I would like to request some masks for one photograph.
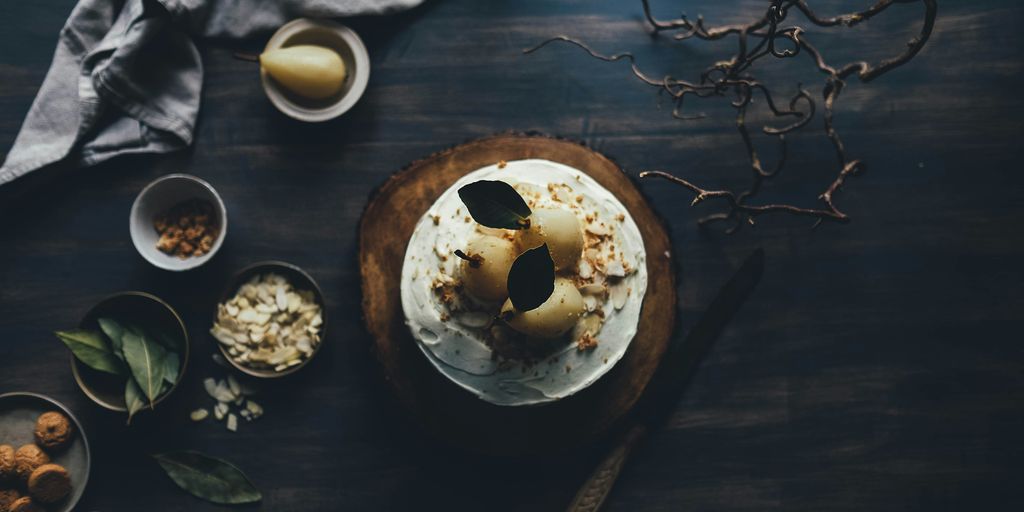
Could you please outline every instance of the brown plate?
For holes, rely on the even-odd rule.
[[[320,332],[320,342],[314,347],[311,355],[299,364],[281,371],[275,371],[271,369],[259,369],[247,367],[234,361],[230,356],[222,343],[214,340],[225,360],[238,370],[248,375],[261,378],[277,378],[292,374],[304,367],[315,358],[326,339],[327,317],[327,310],[321,289],[312,276],[296,265],[280,261],[265,261],[250,265],[244,268],[235,275],[221,294],[218,304],[224,303],[234,296],[242,285],[256,275],[272,273],[284,276],[296,290],[303,290],[312,291],[316,302],[320,305],[322,321]],[[210,325],[216,322],[217,313],[216,308]]]
[[[69,512],[73,510],[85,490],[89,478],[91,461],[89,445],[86,434],[77,418],[62,404],[51,398],[39,394],[24,392],[0,393],[0,444],[8,444],[16,448],[34,442],[33,432],[37,418],[43,413],[51,411],[60,411],[71,420],[76,432],[71,444],[62,451],[50,454],[52,462],[60,465],[67,469],[71,479],[72,489],[70,495],[63,501],[46,509],[50,511]]]
[[[540,136],[504,134],[471,141],[416,162],[390,178],[371,199],[360,222],[360,266],[363,295],[363,312],[367,328],[375,340],[375,352],[392,387],[414,416],[433,433],[455,444],[479,452],[510,455],[569,448],[578,443],[592,440],[612,427],[633,406],[648,383],[666,349],[675,325],[676,304],[675,277],[668,234],[660,219],[631,180],[613,161],[575,142]],[[417,222],[439,196],[463,175],[490,164],[530,158],[547,159],[582,170],[611,192],[625,205],[641,230],[647,255],[648,287],[636,335],[623,359],[595,384],[571,397],[546,405],[514,408],[492,405],[457,387],[436,371],[422,354],[405,324],[399,290],[406,247]]]

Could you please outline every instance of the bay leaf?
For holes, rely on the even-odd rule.
[[[152,407],[154,401],[159,395],[162,385],[165,366],[164,360],[167,350],[144,334],[140,336],[132,332],[127,332],[122,336],[124,354],[132,375]]]
[[[529,222],[528,218],[532,213],[528,205],[513,187],[507,183],[500,181],[480,180],[459,188],[458,193],[473,219],[480,224],[491,228],[522,229],[529,227]]]
[[[159,454],[153,456],[170,478],[182,489],[199,498],[218,504],[239,504],[260,502],[262,498],[261,493],[241,471],[229,462],[193,451],[179,451]]]
[[[125,392],[125,399],[128,416],[127,424],[130,424],[131,420],[135,414],[146,407],[142,390],[140,388],[133,377],[129,376],[127,380]]]
[[[99,318],[97,321],[101,329],[109,340],[112,351],[120,360],[124,361],[122,337],[125,329],[117,322],[109,318]]]
[[[55,331],[56,336],[69,348],[77,359],[87,366],[96,370],[116,375],[123,375],[127,373],[123,362],[115,356],[107,342],[100,332],[86,330],[73,330],[69,331]]]
[[[180,358],[176,352],[168,351],[165,356],[163,361],[164,363],[164,379],[168,385],[173,385],[176,383],[179,376],[180,368]]]
[[[554,290],[554,282],[555,274],[554,265],[547,244],[525,251],[513,263],[508,274],[507,283],[509,299],[517,311],[527,311],[537,308],[549,298]]]

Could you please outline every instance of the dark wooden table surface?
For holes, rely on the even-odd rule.
[[[615,158],[629,172],[660,167],[719,187],[742,187],[749,172],[727,105],[703,103],[706,121],[674,122],[650,89],[630,78],[625,65],[597,63],[568,47],[553,47],[527,58],[519,50],[558,32],[582,37],[603,51],[632,50],[652,73],[688,76],[732,50],[733,43],[676,43],[646,34],[638,1],[430,0],[418,10],[386,18],[350,20],[369,46],[374,70],[366,96],[348,115],[323,125],[302,125],[279,114],[263,96],[252,64],[234,60],[223,42],[203,45],[207,73],[197,139],[192,148],[176,155],[122,158],[94,168],[63,167],[49,177],[0,189],[0,391],[27,390],[53,395],[81,416],[93,442],[94,470],[81,510],[206,510],[214,508],[179,492],[147,456],[162,449],[195,448],[236,461],[265,492],[262,510],[560,510],[601,453],[601,446],[531,460],[489,460],[439,445],[411,424],[383,385],[361,322],[355,227],[370,192],[408,162],[464,140],[506,130],[533,130],[581,140]],[[639,447],[611,497],[609,510],[1020,510],[1024,504],[1024,361],[1020,320],[1024,311],[1024,143],[1023,7],[1016,1],[942,1],[933,39],[917,59],[870,85],[850,84],[836,116],[850,151],[870,164],[837,198],[854,222],[811,230],[807,220],[768,217],[734,237],[700,231],[693,221],[713,206],[687,207],[691,196],[660,181],[641,185],[670,224],[679,261],[682,329],[692,324],[721,282],[753,247],[765,246],[768,259],[764,280],[700,369],[667,426]],[[291,261],[313,273],[326,293],[332,324],[324,350],[305,371],[263,392],[266,417],[232,434],[215,422],[190,423],[187,412],[210,403],[201,390],[202,378],[224,375],[209,358],[215,343],[204,334],[217,295],[233,271],[263,258]],[[68,369],[67,353],[50,331],[74,325],[90,306],[111,292],[141,289],[165,298],[183,313],[196,342],[186,382],[163,407],[126,428],[122,416],[96,408],[77,388]],[[221,192],[231,214],[231,230],[222,252],[204,268],[181,275],[155,270],[137,255],[128,238],[127,215],[134,196],[149,180],[177,170],[207,178]],[[72,0],[0,2],[0,151],[9,147],[43,77]],[[921,10],[905,5],[858,29],[820,36],[821,48],[838,61],[898,52],[918,25]],[[810,205],[832,176],[834,157],[816,128],[794,137],[790,167],[765,196]],[[741,21],[758,14],[766,2],[750,0],[682,2],[655,0],[660,15],[704,12],[710,22]],[[783,88],[817,79],[804,62],[780,70]],[[825,0],[811,3],[832,14],[871,2]],[[258,49],[259,40],[237,46]]]

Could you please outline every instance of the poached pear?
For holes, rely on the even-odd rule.
[[[519,332],[531,337],[549,339],[561,336],[574,326],[585,310],[585,306],[581,295],[576,286],[571,280],[564,278],[556,278],[553,291],[549,298],[537,308],[524,312],[516,311],[510,300],[505,302],[501,310],[501,316],[510,327]]]
[[[328,98],[340,92],[345,80],[346,69],[341,57],[331,49],[313,45],[297,45],[272,50],[262,53],[259,57],[260,66],[273,78],[290,91],[305,98],[315,100]]]

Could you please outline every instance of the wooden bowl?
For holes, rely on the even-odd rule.
[[[615,163],[599,153],[572,141],[532,135],[504,134],[471,141],[415,162],[389,179],[372,197],[361,219],[359,257],[362,282],[364,318],[386,378],[414,418],[439,437],[471,451],[502,455],[519,455],[571,449],[575,445],[596,439],[619,421],[631,409],[649,382],[668,345],[675,327],[676,305],[675,272],[668,234],[663,223],[629,177]],[[593,385],[572,396],[547,404],[528,407],[503,407],[488,403],[459,388],[435,369],[418,348],[405,322],[399,291],[406,248],[417,222],[443,192],[466,173],[498,162],[533,158],[555,161],[583,171],[618,198],[637,223],[643,238],[647,257],[648,286],[636,334],[623,358]]]
[[[148,293],[137,291],[126,291],[109,296],[91,308],[79,323],[81,329],[99,330],[97,319],[102,317],[119,318],[131,318],[133,323],[140,325],[148,325],[170,332],[180,332],[184,348],[181,354],[181,368],[177,379],[170,389],[155,399],[154,406],[160,403],[174,391],[182,380],[187,369],[190,351],[190,341],[186,326],[180,316],[169,304],[157,297]],[[93,401],[99,405],[110,410],[122,412],[127,411],[124,397],[125,391],[125,379],[92,369],[78,361],[73,354],[70,356],[72,372],[77,383],[84,393]]]
[[[289,375],[298,371],[314,359],[326,339],[327,317],[327,310],[321,289],[312,276],[296,265],[280,261],[264,261],[247,266],[238,272],[231,280],[220,296],[218,304],[225,303],[233,297],[241,286],[255,276],[272,273],[284,276],[296,290],[306,290],[312,292],[316,302],[320,305],[322,321],[320,332],[320,342],[314,347],[311,355],[299,364],[281,371],[275,371],[271,369],[260,369],[248,367],[234,361],[223,344],[214,340],[225,360],[242,373],[259,378],[279,378]],[[215,309],[211,325],[216,322],[217,314]]]

